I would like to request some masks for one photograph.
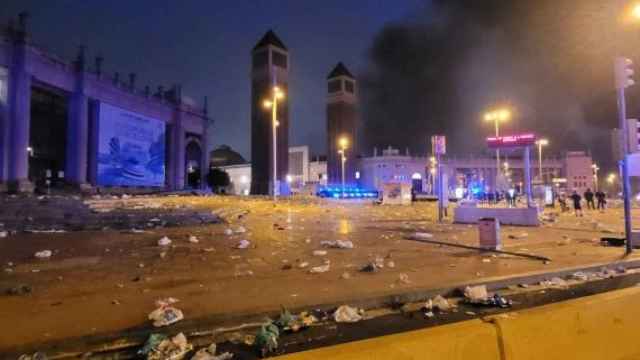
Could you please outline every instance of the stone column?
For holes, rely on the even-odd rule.
[[[30,124],[31,90],[31,75],[27,72],[28,52],[27,45],[23,42],[16,42],[13,47],[12,64],[9,73],[8,100],[8,156],[7,162],[8,172],[8,188],[10,191],[23,192],[29,192],[33,191],[33,184],[28,180],[28,175]]]
[[[183,126],[183,113],[178,107],[175,112],[174,120],[175,120],[172,130],[172,145],[171,154],[173,157],[173,190],[182,190],[185,186],[185,175],[186,171],[185,166],[185,132]]]
[[[8,90],[9,70],[8,68],[0,67],[0,192],[5,192],[8,179],[8,171],[7,167],[8,161],[8,144],[9,140],[8,131],[9,133],[8,120],[9,115],[8,108]]]
[[[88,122],[89,126],[88,137],[88,150],[87,173],[87,180],[90,185],[97,186],[97,170],[99,139],[98,137],[99,133],[99,101],[94,99],[88,100]]]
[[[209,144],[208,133],[209,122],[208,119],[204,119],[204,129],[203,134],[201,140],[201,149],[202,153],[201,162],[201,189],[206,190],[208,185],[206,182],[208,171],[209,173],[209,152],[208,148]]]
[[[82,46],[75,64],[75,80],[74,89],[69,98],[68,114],[67,121],[67,137],[65,171],[65,180],[74,186],[81,188],[88,187],[87,180],[88,147],[89,143],[88,139],[89,133],[88,104],[88,100],[84,92],[85,82],[85,68],[84,49]]]

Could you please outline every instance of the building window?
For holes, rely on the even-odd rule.
[[[253,67],[256,68],[266,66],[268,65],[268,52],[266,51],[262,51],[255,54],[254,53],[253,62]]]
[[[328,82],[328,93],[335,93],[341,91],[342,88],[341,83],[343,81],[339,80],[332,80]]]
[[[353,81],[346,80],[345,83],[345,91],[349,93],[354,93],[355,88],[354,83]]]
[[[283,68],[287,69],[287,56],[279,52],[273,51],[272,54],[272,59],[273,65]]]

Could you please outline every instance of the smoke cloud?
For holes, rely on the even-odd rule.
[[[532,131],[551,140],[550,153],[560,153],[566,150],[587,150],[603,165],[613,165],[609,133],[617,124],[612,64],[615,56],[621,54],[639,60],[640,24],[635,25],[624,18],[626,1],[569,0],[499,1],[434,0],[426,3],[424,9],[404,22],[389,24],[377,35],[369,51],[370,65],[360,82],[363,105],[363,153],[370,154],[374,146],[410,147],[414,153],[424,154],[429,151],[429,137],[435,134],[448,135],[448,152],[461,155],[473,152],[486,152],[483,139],[494,132],[493,125],[483,121],[483,112],[493,107],[507,105],[514,110],[514,118],[503,126],[503,133]],[[632,89],[628,97],[630,117],[637,114],[637,90]]]

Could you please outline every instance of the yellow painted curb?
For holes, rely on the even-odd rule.
[[[555,360],[578,359],[582,360],[625,359],[640,359],[640,288],[636,287],[531,309],[524,311],[506,319],[496,318],[495,323],[504,345],[505,360]]]
[[[384,360],[395,359],[409,360],[413,359],[486,360],[500,359],[496,331],[494,326],[476,319],[468,321],[426,329],[359,341],[303,352],[288,355],[276,358],[284,360],[323,359],[341,360],[354,359]]]

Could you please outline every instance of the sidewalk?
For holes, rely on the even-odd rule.
[[[218,318],[222,321],[234,316],[274,311],[281,307],[298,308],[318,304],[347,303],[394,294],[443,288],[455,283],[473,282],[478,280],[617,261],[622,259],[624,249],[603,247],[598,243],[604,227],[621,231],[622,223],[617,209],[606,214],[590,213],[581,220],[564,214],[558,223],[534,229],[503,227],[504,249],[547,256],[554,260],[549,264],[517,257],[494,257],[469,250],[431,245],[405,240],[405,236],[417,231],[432,233],[436,239],[471,245],[477,244],[477,232],[474,226],[433,223],[436,215],[433,204],[423,203],[408,207],[386,207],[353,203],[345,204],[312,200],[282,201],[275,205],[270,201],[232,198],[165,198],[153,200],[167,207],[183,206],[211,210],[226,218],[230,223],[178,228],[162,228],[139,234],[112,231],[14,235],[0,240],[0,264],[15,263],[0,275],[0,316],[12,331],[0,331],[0,350],[82,336],[112,333],[128,329],[140,329],[148,326],[147,314],[154,309],[154,300],[171,296],[182,300],[176,305],[185,313],[185,321],[202,318]],[[326,249],[320,245],[321,240],[352,240],[354,249]],[[357,270],[380,257],[386,266],[375,273],[362,273]],[[5,295],[3,291],[23,284],[30,286],[33,292],[25,295]],[[54,250],[50,260],[36,260],[32,254],[43,249]],[[157,242],[164,235],[174,240],[170,248],[158,247]],[[310,269],[324,264],[329,263],[328,272],[311,274]],[[247,249],[234,249],[240,240],[248,240],[252,245]],[[313,250],[325,250],[327,255],[313,256]],[[526,237],[509,240],[508,235],[519,235],[527,233]],[[199,243],[188,242],[189,235],[198,236]],[[227,229],[235,230],[232,236],[224,233]],[[408,277],[408,282],[401,280],[401,273]]]

